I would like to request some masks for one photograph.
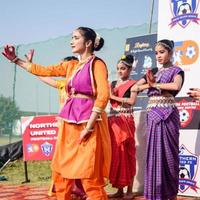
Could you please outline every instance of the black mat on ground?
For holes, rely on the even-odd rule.
[[[5,163],[10,159],[12,161],[13,161],[22,157],[23,156],[23,152],[22,141],[18,141],[18,142],[13,143],[2,146],[0,146],[0,167],[4,165],[4,163]]]

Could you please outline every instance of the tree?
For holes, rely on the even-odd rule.
[[[6,134],[10,134],[12,130],[12,126],[14,121],[18,119],[20,119],[20,111],[16,104],[15,100],[14,102],[10,97],[5,97],[1,95],[0,98],[0,133]]]

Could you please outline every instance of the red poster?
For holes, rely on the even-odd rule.
[[[195,101],[189,97],[177,97],[176,100],[176,105],[179,111],[181,127],[181,129],[199,129],[200,127],[200,103],[196,101]]]
[[[23,153],[24,159],[25,161],[32,160],[51,160],[55,149],[55,144],[57,139],[58,129],[58,125],[57,120],[55,115],[49,115],[45,116],[38,116],[22,117],[21,121],[22,123],[23,146]]]

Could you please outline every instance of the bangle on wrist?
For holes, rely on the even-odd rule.
[[[123,98],[122,103],[127,103],[128,99],[129,98]]]
[[[93,132],[94,129],[93,128],[89,128],[85,127],[85,130],[88,132]]]
[[[26,65],[26,70],[31,73],[32,71],[32,63],[28,63],[27,67]]]
[[[100,113],[104,112],[102,111],[104,110],[98,107],[93,107],[92,111],[100,114]]]
[[[162,90],[160,88],[160,84],[158,82],[157,84],[156,82],[155,87],[157,90]]]

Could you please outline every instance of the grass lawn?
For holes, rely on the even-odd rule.
[[[28,161],[27,163],[28,175],[28,179],[31,181],[28,183],[24,183],[25,185],[42,186],[47,186],[50,184],[51,176],[51,171],[50,167],[51,161]],[[24,162],[22,159],[18,160],[13,162],[11,162],[0,172],[0,176],[3,176],[7,178],[7,181],[1,181],[0,184],[16,185],[20,185],[25,181]],[[113,188],[112,188],[110,184],[107,184],[106,189],[107,192],[111,193],[117,191]]]
[[[30,183],[26,183],[26,184],[37,185],[45,185],[49,184],[51,178],[51,174],[50,165],[51,161],[28,161],[27,164],[28,174],[28,178],[30,181]],[[3,176],[7,178],[7,181],[3,182],[0,182],[1,183],[16,185],[18,185],[25,181],[27,179],[25,178],[24,161],[21,159],[13,162],[11,162],[0,172],[0,176]]]

